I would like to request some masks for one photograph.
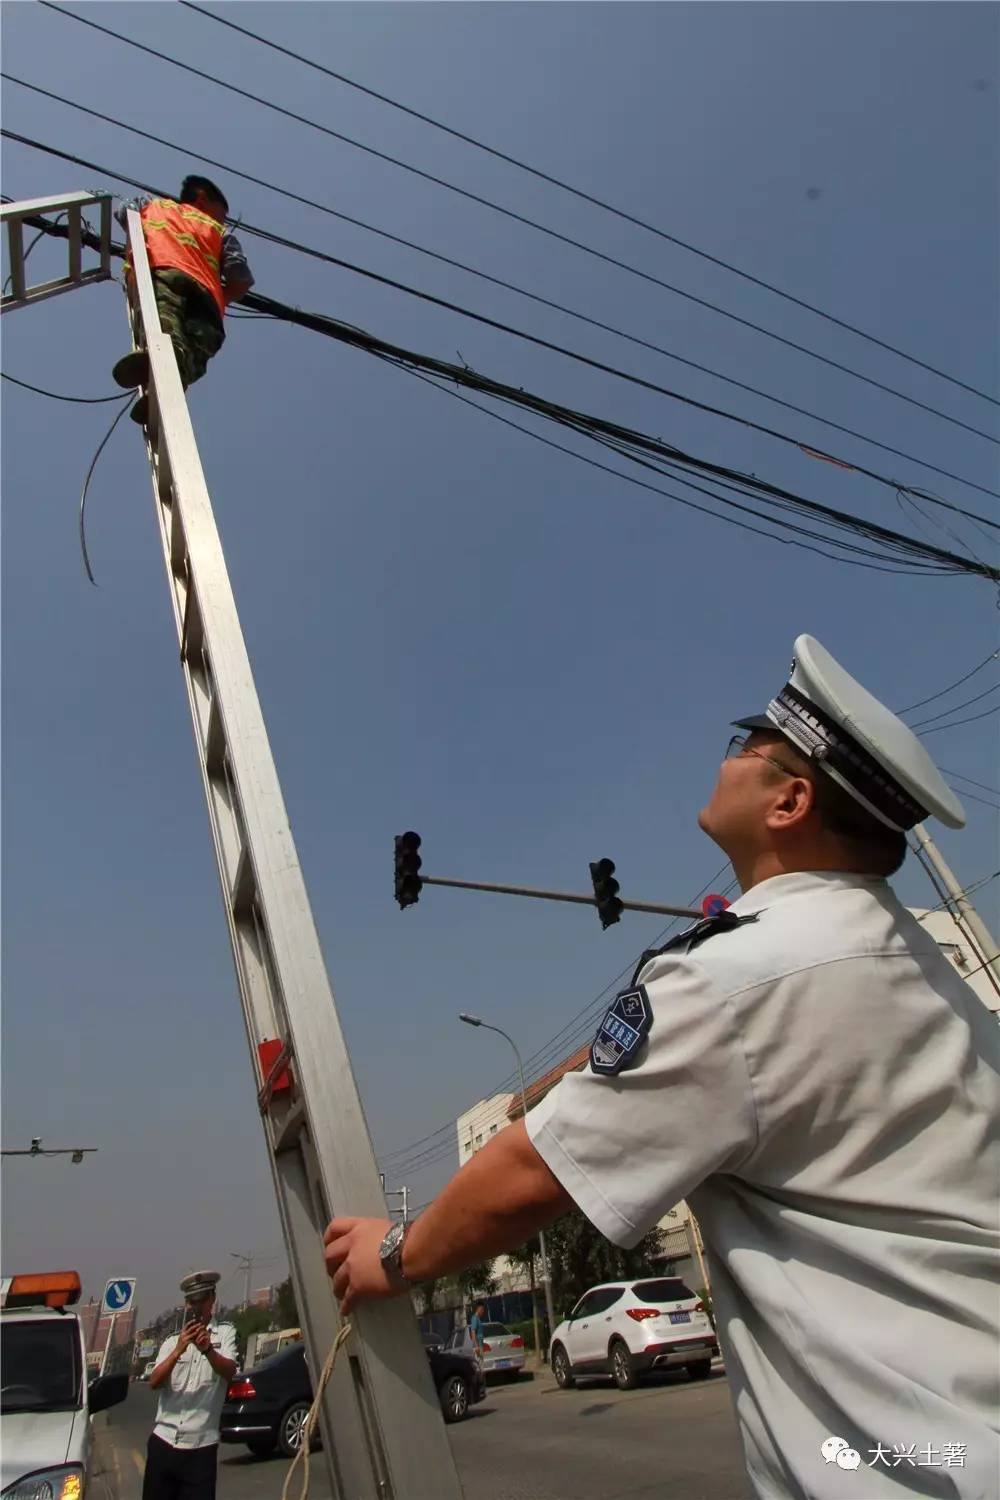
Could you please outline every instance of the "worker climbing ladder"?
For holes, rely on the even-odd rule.
[[[333,1214],[385,1215],[385,1199],[300,869],[170,338],[161,333],[139,214],[128,212],[128,239],[134,275],[129,308],[134,344],[149,353],[147,444],[155,505],[193,727],[272,1176],[314,1383],[341,1327],[322,1255],[322,1231]],[[335,1500],[459,1500],[461,1492],[421,1340],[408,1299],[362,1305],[351,1315],[352,1333],[334,1367],[319,1410],[324,1455]]]

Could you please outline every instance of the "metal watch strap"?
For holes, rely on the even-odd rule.
[[[393,1251],[382,1263],[388,1275],[399,1284],[408,1290],[416,1284],[407,1277],[402,1268],[402,1258],[407,1238],[412,1227],[412,1221],[402,1226],[402,1232],[398,1242]]]

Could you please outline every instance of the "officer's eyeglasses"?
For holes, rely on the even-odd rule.
[[[787,776],[795,776],[799,774],[771,757],[749,746],[747,736],[734,735],[728,742],[725,759],[738,758],[745,756],[754,756],[770,764]]]

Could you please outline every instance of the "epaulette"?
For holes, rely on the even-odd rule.
[[[651,959],[686,946],[688,952],[716,934],[734,930],[745,924],[757,921],[759,913],[740,915],[728,908],[712,916],[704,919],[678,934],[662,947],[646,950],[641,956],[632,977],[632,986],[637,983],[640,972]]]

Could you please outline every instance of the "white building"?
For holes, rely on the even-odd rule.
[[[980,967],[982,959],[948,910],[926,910],[910,907],[911,913],[924,925],[953,966],[987,1008],[996,1013],[1000,1013],[1000,994],[984,968]]]
[[[458,1118],[456,1125],[459,1165],[463,1165],[501,1129],[510,1123],[508,1110],[515,1095],[509,1093],[496,1095],[480,1101]]]

